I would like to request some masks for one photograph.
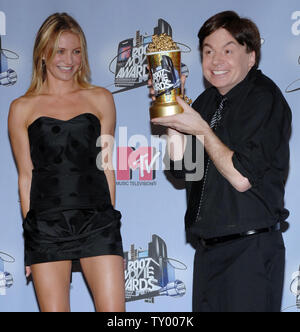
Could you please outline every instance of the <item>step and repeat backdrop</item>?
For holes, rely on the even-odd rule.
[[[260,68],[278,84],[293,111],[293,130],[291,140],[291,154],[290,171],[286,189],[286,208],[291,211],[284,234],[287,252],[285,283],[282,311],[300,311],[300,212],[299,195],[300,87],[300,0],[255,0],[249,1],[227,0],[190,0],[183,2],[179,0],[85,0],[0,0],[0,213],[0,311],[39,311],[32,282],[26,280],[24,273],[22,223],[19,201],[17,172],[10,147],[7,126],[7,117],[11,101],[25,93],[29,85],[32,67],[32,51],[36,33],[45,18],[55,12],[67,12],[79,22],[87,37],[89,58],[92,71],[92,83],[105,87],[113,93],[117,111],[116,141],[114,158],[117,184],[117,195],[116,208],[122,212],[122,233],[124,246],[127,312],[189,312],[192,308],[192,278],[194,250],[186,241],[184,230],[184,216],[186,208],[186,195],[183,183],[174,180],[164,169],[163,160],[166,143],[163,130],[152,127],[149,121],[148,77],[145,50],[154,33],[167,33],[187,51],[182,54],[182,68],[188,76],[185,93],[193,100],[204,90],[197,36],[200,27],[211,15],[224,10],[233,10],[254,20],[259,27],[262,37],[262,59]],[[73,311],[94,311],[92,299],[81,273],[74,270],[71,280],[71,307]],[[121,170],[120,163],[128,162],[130,167],[127,171]],[[126,151],[129,158],[125,161]]]

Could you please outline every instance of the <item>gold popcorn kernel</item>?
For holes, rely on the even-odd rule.
[[[148,53],[165,51],[174,50],[179,50],[178,46],[177,45],[172,39],[172,38],[165,33],[158,35],[153,35],[152,40],[152,41],[148,46],[147,51]]]

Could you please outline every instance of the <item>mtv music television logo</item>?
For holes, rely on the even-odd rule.
[[[160,152],[155,153],[155,148],[146,146],[141,146],[137,149],[130,147],[126,146],[124,147],[118,147],[117,150],[117,173],[116,171],[118,181],[127,181],[132,180],[132,171],[139,169],[139,181],[153,181],[155,178],[155,165],[156,161],[160,155]]]

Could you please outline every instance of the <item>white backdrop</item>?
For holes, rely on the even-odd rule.
[[[289,227],[284,234],[287,251],[285,285],[282,309],[286,311],[297,311],[297,288],[299,279],[300,251],[300,226],[298,222],[300,211],[298,188],[300,163],[297,145],[300,137],[300,119],[298,110],[300,91],[286,92],[288,86],[293,90],[300,87],[300,67],[298,60],[300,53],[300,0],[256,0],[248,1],[226,0],[189,0],[184,3],[180,0],[88,0],[84,1],[78,0],[0,0],[0,31],[2,48],[13,52],[2,51],[1,55],[0,78],[0,211],[0,311],[38,311],[32,283],[26,284],[23,262],[22,220],[18,200],[17,174],[9,143],[7,128],[7,116],[11,101],[24,93],[29,85],[31,74],[32,49],[36,32],[46,17],[53,13],[66,11],[79,22],[86,34],[93,84],[107,87],[112,93],[124,88],[115,86],[116,59],[109,70],[110,63],[118,54],[118,44],[125,40],[133,52],[138,52],[138,42],[147,42],[147,36],[152,35],[155,27],[167,27],[158,23],[161,18],[171,27],[174,40],[190,46],[193,51],[183,54],[183,61],[190,73],[186,86],[188,96],[194,99],[203,91],[203,84],[197,36],[198,30],[207,18],[220,11],[233,10],[252,19],[257,23],[264,41],[260,69],[277,83],[283,92],[293,112],[293,131],[291,141],[291,159],[289,179],[286,188],[286,208],[290,210]],[[174,182],[161,168],[155,172],[155,178],[140,179],[137,171],[133,171],[129,180],[118,174],[117,193],[117,207],[122,213],[122,233],[127,264],[126,278],[128,295],[127,311],[137,311],[156,312],[163,311],[186,312],[191,311],[193,258],[194,251],[185,241],[183,220],[186,207],[185,193],[182,184]],[[116,148],[146,146],[151,146],[151,135],[156,135],[149,123],[149,101],[147,87],[143,86],[114,94],[117,112]],[[94,311],[92,300],[80,273],[72,273],[71,305],[73,311]],[[163,139],[156,139],[155,144],[160,155],[157,161],[161,167],[165,146]],[[143,54],[131,59],[140,74],[140,84],[143,80],[142,72]],[[128,54],[124,51],[118,60],[124,60]],[[144,292],[153,292],[145,299]],[[157,243],[159,250],[153,250]]]

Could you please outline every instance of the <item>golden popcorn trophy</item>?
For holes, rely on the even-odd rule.
[[[150,119],[178,114],[183,112],[183,110],[176,101],[176,96],[182,96],[181,87],[181,51],[171,37],[165,34],[153,35],[152,40],[147,49],[147,58],[151,77],[156,99],[150,108]]]

